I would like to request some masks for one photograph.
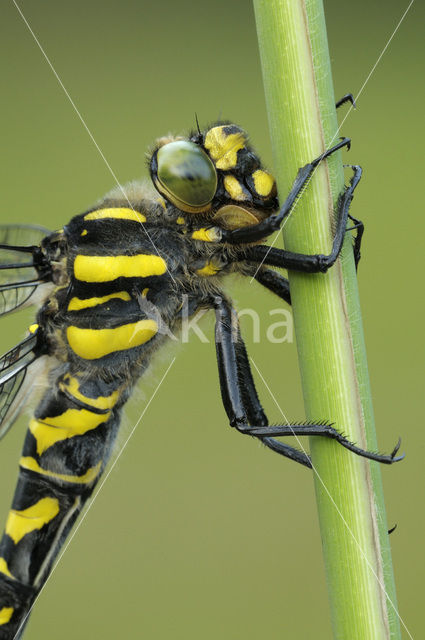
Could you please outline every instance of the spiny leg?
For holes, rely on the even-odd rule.
[[[372,452],[364,450],[352,443],[344,436],[335,429],[331,424],[320,423],[314,424],[304,424],[282,425],[263,427],[254,427],[242,425],[237,425],[236,428],[242,433],[258,436],[262,435],[275,437],[286,436],[321,436],[335,440],[344,447],[362,457],[386,464],[391,464],[403,459],[405,455],[396,456],[401,444],[400,438],[393,450],[389,455]]]
[[[254,383],[245,344],[243,340],[238,325],[238,340],[235,347],[239,376],[239,386],[246,401],[245,407],[249,423],[256,422],[256,416],[260,415],[266,420],[261,423],[268,426],[268,421],[261,406]],[[289,286],[289,281],[280,274],[270,269],[262,267],[254,276],[257,281],[291,305]],[[265,438],[261,441],[271,449],[297,462],[306,466],[311,467],[309,456],[290,446],[271,438]],[[228,414],[229,420],[232,421],[233,415]],[[218,356],[219,364],[219,369],[221,364]]]
[[[335,106],[336,108],[337,109],[347,102],[350,102],[353,108],[356,108],[356,103],[353,94],[349,93],[346,93],[341,99],[337,101]]]
[[[290,269],[309,273],[326,272],[335,262],[341,250],[346,231],[347,221],[349,214],[349,208],[353,195],[354,190],[361,179],[362,171],[359,166],[353,165],[352,167],[354,174],[349,184],[341,195],[338,204],[338,219],[331,253],[327,255],[321,254],[301,254],[275,248],[271,248],[265,245],[260,245],[249,247],[240,251],[236,256],[237,260],[246,260],[278,267]],[[360,248],[358,243],[354,250],[359,253]]]
[[[217,357],[219,368],[220,384],[224,406],[232,426],[242,433],[257,437],[261,439],[284,436],[320,436],[335,440],[344,447],[360,456],[386,464],[391,464],[402,459],[405,456],[396,456],[400,445],[400,440],[390,455],[381,454],[364,450],[351,442],[331,425],[326,423],[304,424],[295,424],[268,426],[267,424],[249,425],[249,417],[264,422],[265,416],[255,392],[251,399],[252,404],[248,409],[244,398],[243,387],[252,395],[253,389],[252,378],[247,373],[249,366],[245,352],[246,361],[243,366],[238,358],[235,345],[238,341],[238,329],[235,316],[229,303],[220,297],[216,297],[213,302],[216,312],[216,341]],[[276,445],[282,444],[266,442],[267,446],[285,455]],[[309,467],[305,454],[292,450],[301,456],[304,461],[296,460]],[[239,347],[239,354],[243,353]],[[258,407],[254,401],[258,401]]]
[[[331,155],[338,150],[345,146],[350,148],[350,138],[345,138],[311,162],[299,169],[291,189],[285,201],[282,205],[279,212],[270,216],[261,222],[257,224],[238,229],[230,230],[223,229],[221,232],[221,242],[226,242],[232,244],[255,242],[262,240],[269,235],[279,229],[285,217],[290,214],[297,199],[310,178],[316,166],[323,160]]]
[[[349,213],[348,217],[354,224],[354,226],[346,230],[349,231],[355,229],[357,233],[354,239],[354,244],[353,248],[356,271],[361,257],[361,246],[362,238],[364,231],[364,223],[361,221],[355,218]]]
[[[267,427],[268,421],[260,403],[253,379],[245,346],[240,334],[236,314],[228,302],[221,297],[217,297],[211,302],[216,311],[216,346],[220,385],[223,403],[231,425],[236,427],[240,424],[254,423]],[[280,454],[305,466],[312,467],[308,455],[290,446],[268,437],[259,436],[260,440],[268,447]]]
[[[258,397],[254,383],[247,353],[245,345],[239,332],[238,342],[236,345],[236,354],[239,373],[239,387],[246,402],[245,406],[249,423],[253,424],[256,420],[256,416],[262,414],[265,419],[265,425],[268,425],[268,421],[265,415]],[[298,463],[311,469],[311,462],[309,456],[305,453],[289,445],[283,443],[273,438],[266,437],[260,439],[268,448]]]

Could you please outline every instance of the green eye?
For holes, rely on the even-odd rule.
[[[217,176],[215,168],[212,162],[205,152],[195,143],[187,141],[173,141],[160,148],[157,153],[157,170],[154,179],[156,186],[161,193],[182,210],[192,212],[204,211],[208,209],[216,191],[217,185]]]

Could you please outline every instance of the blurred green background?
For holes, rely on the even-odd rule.
[[[176,361],[38,601],[25,636],[27,640],[144,638],[226,639],[331,638],[331,631],[311,473],[230,430],[220,401],[213,343],[203,344],[194,336],[190,344],[164,351],[129,405],[121,442],[131,430],[174,356]],[[423,310],[419,280],[423,189],[419,171],[424,141],[419,138],[423,119],[423,9],[416,1],[366,85],[355,110],[348,117],[341,132],[354,140],[348,161],[361,164],[366,172],[354,199],[353,214],[367,223],[359,280],[380,449],[390,450],[400,434],[407,457],[402,464],[382,469],[389,525],[399,524],[391,538],[400,612],[413,637],[421,635],[424,581],[423,542],[424,533],[423,482],[424,441],[420,350]],[[271,167],[271,153],[252,5],[245,0],[153,3],[133,0],[75,0],[71,3],[21,0],[20,7],[120,182],[146,174],[144,151],[157,136],[193,128],[196,112],[202,125],[221,116],[236,121],[246,128],[266,164]],[[83,127],[12,2],[2,2],[2,71],[1,164],[2,222],[38,223],[55,230],[115,185],[113,177]],[[325,0],[336,97],[359,91],[408,4],[407,0],[378,3]],[[238,308],[253,307],[263,314],[261,343],[251,344],[250,318],[243,320],[249,351],[289,418],[304,418],[295,344],[272,345],[264,338],[270,310],[280,307],[278,300],[248,282],[236,281],[229,286]],[[6,517],[17,475],[17,462],[28,419],[23,416],[0,446],[0,512]],[[21,339],[33,313],[26,311],[2,320],[1,345],[3,352]],[[278,412],[260,379],[257,385],[271,421],[278,422]],[[212,341],[212,317],[201,324]]]

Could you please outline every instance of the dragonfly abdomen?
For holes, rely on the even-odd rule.
[[[94,488],[109,458],[119,428],[121,408],[129,393],[128,385],[118,377],[108,382],[98,377],[68,373],[57,375],[54,385],[44,395],[29,424],[20,461],[19,478],[0,547],[0,640],[12,639],[23,624],[34,600],[45,581],[69,531]]]

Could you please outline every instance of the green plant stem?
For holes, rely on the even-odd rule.
[[[334,442],[312,437],[310,443],[334,634],[338,640],[400,638],[396,599],[379,465],[353,455]],[[258,34],[277,181],[281,196],[287,193],[299,167],[310,161],[335,143],[339,138],[322,0],[254,0]],[[344,434],[364,448],[377,449],[351,239],[347,233],[341,258],[327,274],[308,275],[294,272],[289,274],[306,413],[309,420],[330,419]],[[320,165],[284,229],[285,247],[290,250],[307,253],[329,253],[332,245],[333,212],[344,183],[342,157],[340,151]]]

